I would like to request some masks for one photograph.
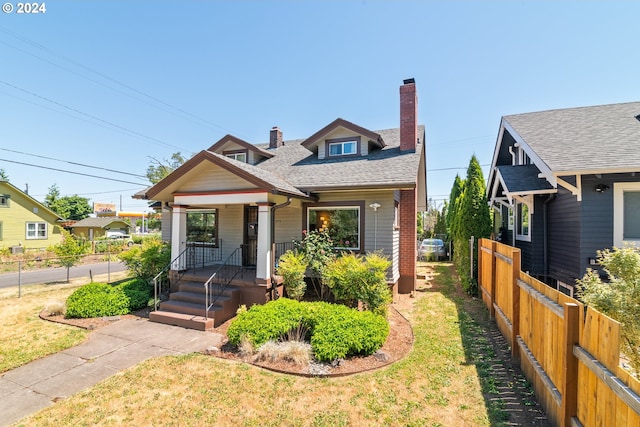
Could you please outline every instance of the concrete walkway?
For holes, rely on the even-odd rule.
[[[216,333],[191,330],[173,326],[150,322],[146,319],[124,319],[99,329],[92,333],[85,343],[35,361],[6,373],[0,377],[0,426],[7,426],[60,400],[92,386],[120,371],[135,365],[149,358],[158,356],[186,354],[222,346],[222,336]]]

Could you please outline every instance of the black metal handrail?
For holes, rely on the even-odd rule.
[[[168,273],[171,269],[178,271],[177,281],[179,281],[186,271],[186,269],[181,269],[177,266],[186,265],[186,260],[189,248],[185,248],[176,258],[171,261],[153,278],[154,290],[154,310],[158,311],[159,296],[163,294],[165,287],[167,291],[170,287],[170,281]]]
[[[208,312],[214,305],[218,299],[224,292],[227,287],[237,275],[243,272],[242,257],[242,248],[240,247],[232,252],[222,265],[220,265],[204,284],[205,292],[205,318],[208,319]]]

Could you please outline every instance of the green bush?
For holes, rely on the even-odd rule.
[[[113,286],[101,283],[91,283],[78,289],[71,294],[67,300],[67,307],[66,316],[70,318],[86,318],[121,315],[129,312],[129,299],[123,291]]]
[[[283,276],[285,290],[288,297],[299,301],[304,295],[306,288],[306,283],[304,279],[306,270],[309,263],[308,262],[304,253],[296,251],[286,251],[279,259],[277,270],[277,274]]]
[[[391,301],[391,292],[386,282],[386,272],[391,264],[387,258],[378,253],[367,254],[364,258],[351,252],[329,262],[323,271],[323,280],[333,293],[336,300],[354,308],[360,300],[368,310],[385,315],[387,306]]]
[[[384,316],[369,312],[361,312],[342,305],[319,302],[299,302],[285,298],[281,298],[263,305],[257,305],[246,311],[239,313],[229,326],[227,333],[230,342],[235,345],[239,345],[243,338],[249,340],[254,347],[258,347],[270,340],[281,340],[292,330],[303,329],[309,331],[312,348],[316,359],[323,361],[329,361],[357,354],[372,354],[384,344],[389,332],[389,326]]]
[[[91,283],[80,288],[72,293],[67,300],[67,306],[66,317],[73,318],[86,318],[121,315],[134,311],[147,306],[151,297],[151,286],[141,279],[131,279],[115,285],[110,285],[102,283]]]
[[[141,246],[134,246],[129,250],[120,254],[120,259],[126,264],[128,269],[138,278],[142,279],[150,283],[153,279],[162,269],[168,265],[171,260],[171,250],[168,244],[161,241],[158,237],[144,239]]]
[[[333,305],[331,310],[326,311],[328,315],[320,318],[311,337],[311,343],[314,355],[319,361],[330,361],[352,355],[368,355],[373,353],[383,345],[389,333],[389,325],[384,317],[373,312],[359,311],[340,305]]]

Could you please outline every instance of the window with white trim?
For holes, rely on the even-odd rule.
[[[246,152],[235,152],[237,153],[232,153],[226,154],[226,157],[228,157],[241,162],[246,163],[247,161],[247,156]]]
[[[628,183],[614,183],[614,246],[618,247],[622,247],[626,244],[640,244],[640,182],[632,182]]]
[[[516,203],[516,239],[524,241],[531,241],[531,215],[529,207],[526,203]]]
[[[43,222],[26,222],[26,239],[47,239],[47,223]]]
[[[331,238],[336,249],[360,250],[360,206],[328,206],[326,207],[309,207],[307,213],[307,228],[309,231],[318,230],[322,230],[327,232]]]
[[[357,140],[346,140],[348,141],[330,142],[329,145],[329,156],[340,156],[357,154]]]

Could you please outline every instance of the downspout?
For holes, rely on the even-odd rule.
[[[551,201],[555,199],[556,195],[551,193],[548,198],[543,202],[543,271],[546,284],[549,273],[548,258],[548,211],[547,206]]]

